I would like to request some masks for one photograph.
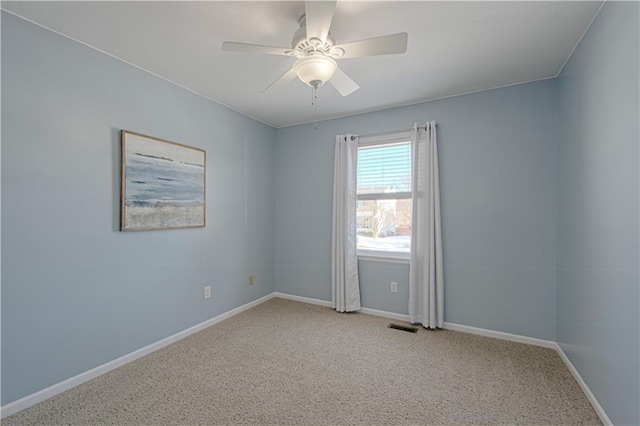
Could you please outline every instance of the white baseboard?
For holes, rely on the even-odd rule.
[[[409,322],[409,315],[400,314],[369,308],[362,307],[360,311],[361,313],[370,315],[392,319],[405,322]]]
[[[329,307],[333,307],[332,302],[319,299],[304,297],[278,292],[274,292],[272,296],[276,297],[320,306]],[[399,314],[370,308],[366,308],[362,307],[358,312],[370,315],[388,318],[406,322],[410,321],[408,315]]]
[[[275,292],[271,294],[274,297],[291,300],[310,304],[322,306],[327,307],[331,307],[333,306],[331,301],[327,301],[319,299],[305,297],[278,292]]]
[[[196,325],[125,355],[46,388],[0,407],[0,418],[4,418],[79,385],[155,351],[215,324],[238,314],[244,311],[260,304],[274,297],[274,292],[253,301],[233,309]]]
[[[548,348],[556,349],[557,345],[556,342],[525,336],[490,330],[469,326],[446,322],[442,326],[445,329],[490,337]],[[332,302],[319,299],[305,297],[278,292],[274,292],[271,296],[285,299],[327,307],[332,307]],[[365,314],[387,318],[405,322],[410,322],[408,315],[395,313],[376,309],[363,307],[359,312]]]
[[[305,297],[288,294],[286,293],[274,292],[273,295],[275,297],[322,306],[329,307],[333,307],[332,302],[319,299]],[[388,318],[406,322],[409,322],[409,316],[370,308],[366,308],[362,307],[358,312],[370,315]]]
[[[578,371],[572,363],[559,344],[555,343],[555,349],[573,376],[580,386],[604,425],[609,426],[614,424],[609,418],[605,411],[600,404]]]
[[[82,373],[15,401],[0,407],[0,419],[11,415],[117,368],[213,325],[269,300],[275,297],[332,308],[332,302],[277,292],[270,294],[219,315],[187,329]],[[606,413],[577,370],[557,342],[551,341],[452,323],[445,322],[442,328],[457,331],[554,349],[559,355],[580,386],[603,423],[607,425],[613,425]],[[361,313],[402,321],[409,322],[409,316],[370,308],[361,308]]]
[[[497,331],[462,325],[448,322],[444,322],[443,327],[444,329],[489,337],[510,341],[538,346],[548,348],[555,349],[557,345],[556,342],[547,340]]]

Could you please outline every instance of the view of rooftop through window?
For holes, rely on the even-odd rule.
[[[358,248],[362,250],[371,250],[385,252],[408,253],[410,249],[411,221],[411,146],[409,141],[397,143],[366,146],[360,147],[358,151],[357,179],[358,187],[357,224]]]

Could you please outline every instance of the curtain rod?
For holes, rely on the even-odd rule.
[[[361,135],[357,135],[360,137],[366,137],[364,138],[372,137],[376,137],[406,132],[413,130],[411,129],[407,129],[409,130],[404,129],[406,130],[400,130],[384,132],[371,134]],[[426,125],[422,125],[424,126],[417,126],[417,128],[426,130]],[[439,127],[439,123],[435,123],[436,128]],[[355,140],[355,136],[351,136],[351,140]]]

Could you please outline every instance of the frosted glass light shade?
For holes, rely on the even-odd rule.
[[[336,61],[331,58],[324,56],[311,56],[298,59],[293,67],[300,79],[309,86],[317,88],[330,79],[333,75],[337,67]]]

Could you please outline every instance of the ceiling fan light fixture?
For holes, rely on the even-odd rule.
[[[331,79],[337,67],[336,61],[329,57],[317,55],[301,58],[296,62],[293,67],[300,80],[312,87],[317,88],[321,86],[326,82]]]

